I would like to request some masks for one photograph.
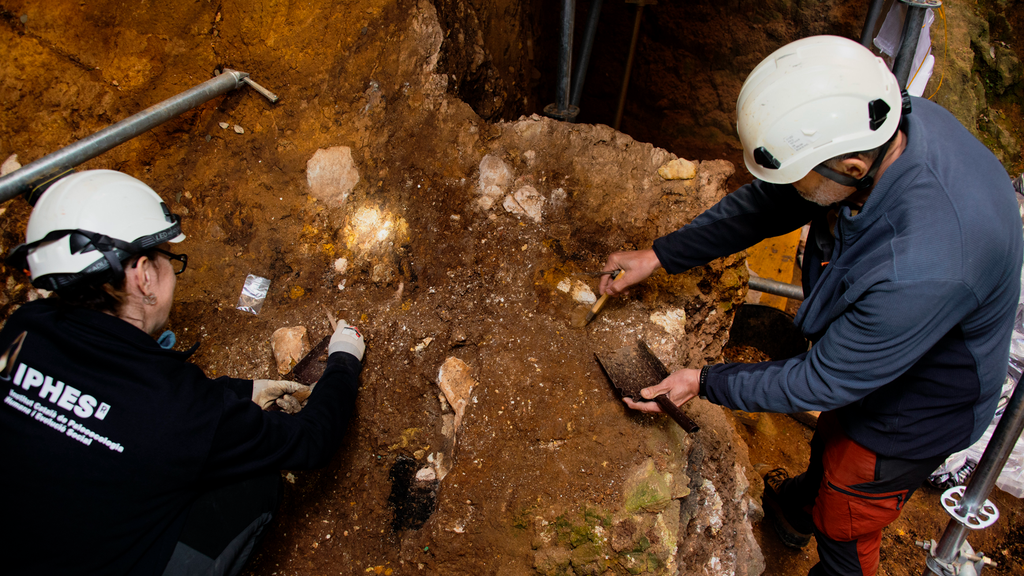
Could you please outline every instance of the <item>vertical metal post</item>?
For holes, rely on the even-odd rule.
[[[547,105],[544,110],[545,115],[562,120],[573,121],[578,113],[578,107],[570,106],[569,97],[571,77],[571,69],[573,34],[575,11],[575,0],[563,0],[558,76],[556,88],[556,99],[555,103]]]
[[[899,50],[894,61],[892,70],[897,79],[901,89],[906,89],[908,83],[911,70],[927,8],[919,6],[917,2],[904,2],[908,4]]]
[[[868,12],[860,41],[863,46],[870,48],[872,41],[874,32],[880,12],[885,0],[872,0]]]
[[[584,36],[582,41],[580,59],[576,68],[574,77],[571,84],[571,89],[570,104],[578,107],[581,99],[582,91],[592,49],[597,26],[601,10],[603,6],[603,0],[593,0],[588,17],[588,21]]]
[[[1024,428],[1024,387],[1021,383],[1024,375],[1019,380],[1010,400],[976,469],[972,475],[966,487],[957,512],[966,515],[976,514],[985,502]],[[953,517],[948,524],[929,561],[948,565],[956,559],[970,529]],[[930,576],[936,574],[930,567],[926,567],[923,576]]]
[[[556,92],[556,103],[561,111],[568,110],[571,74],[573,33],[575,12],[575,0],[563,0],[563,12],[559,60],[559,77]]]

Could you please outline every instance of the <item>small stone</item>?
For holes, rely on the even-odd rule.
[[[684,180],[694,178],[696,174],[696,166],[693,162],[683,159],[676,159],[665,164],[658,169],[658,173],[663,179],[670,180]]]
[[[557,286],[557,289],[565,293],[567,293],[571,290],[572,284],[570,280],[567,278],[559,282]]]
[[[594,304],[597,299],[590,287],[581,281],[577,280],[573,285],[571,294],[574,300],[583,304]]]
[[[512,171],[502,159],[493,155],[485,155],[479,165],[478,190],[480,194],[477,203],[481,209],[488,210],[504,193],[512,179]]]
[[[455,432],[459,428],[473,388],[477,384],[472,376],[472,369],[463,361],[455,357],[449,357],[439,370],[438,383],[440,389],[455,412],[454,428]]]
[[[225,122],[219,122],[219,124],[220,128],[224,129],[228,129],[230,127],[229,123]]]
[[[17,159],[17,154],[11,154],[0,166],[0,176],[4,176],[20,168],[21,166]]]
[[[423,352],[430,344],[434,339],[431,337],[427,337],[419,343],[411,350],[417,354]]]
[[[541,221],[543,207],[547,199],[531,186],[524,186],[516,191],[513,195],[507,196],[504,201],[503,207],[509,212],[525,215],[537,222]]]
[[[244,134],[245,132],[244,128],[239,125],[235,124],[233,128],[234,132],[238,134]]]
[[[335,271],[339,274],[344,274],[347,270],[348,262],[346,258],[340,258],[335,261],[334,266]]]
[[[277,365],[277,369],[280,374],[287,374],[310,349],[306,327],[298,326],[278,329],[272,336],[271,343],[273,352]]]

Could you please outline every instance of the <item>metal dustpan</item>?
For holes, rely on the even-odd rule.
[[[638,340],[637,345],[624,347],[604,356],[595,353],[596,358],[613,386],[622,396],[631,398],[634,402],[646,402],[653,401],[688,433],[693,433],[699,431],[699,426],[688,417],[668,398],[667,394],[662,394],[649,401],[640,395],[640,390],[657,384],[669,376],[669,372],[662,362],[649,348],[643,340]]]

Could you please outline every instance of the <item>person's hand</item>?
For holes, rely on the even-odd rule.
[[[616,252],[609,256],[603,269],[605,271],[624,270],[623,278],[614,281],[613,274],[602,276],[599,286],[600,293],[615,296],[628,293],[628,288],[646,279],[657,269],[661,267],[661,263],[652,248],[647,250]]]
[[[343,320],[338,320],[335,331],[330,340],[328,347],[328,351],[329,355],[337,352],[345,352],[354,356],[361,361],[365,351],[365,343],[361,332],[354,326],[348,324]]]
[[[700,375],[700,369],[683,369],[674,372],[658,384],[641,390],[641,396],[645,399],[650,400],[661,394],[667,394],[669,399],[676,405],[680,406],[694,397],[698,396],[700,389],[699,379]],[[625,396],[622,400],[628,407],[639,411],[653,413],[662,413],[661,409],[656,402],[636,402]]]
[[[253,385],[252,400],[264,410],[269,410],[275,405],[286,413],[293,414],[300,411],[311,392],[311,387],[296,382],[281,380],[255,379]]]

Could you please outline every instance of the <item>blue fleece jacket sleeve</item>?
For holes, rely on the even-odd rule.
[[[788,413],[813,410],[831,410],[851,404],[897,378],[909,369],[963,318],[965,311],[978,306],[975,296],[963,283],[954,281],[932,282],[886,282],[873,287],[836,319],[809,352],[789,359],[755,364],[724,364],[711,366],[707,372],[706,391],[709,401],[732,408],[752,412],[762,411]]]
[[[675,274],[745,249],[766,238],[777,236],[790,232],[809,222],[822,207],[803,199],[791,185],[775,185],[756,180],[731,193],[679,230],[655,240],[653,248],[666,272]]]

